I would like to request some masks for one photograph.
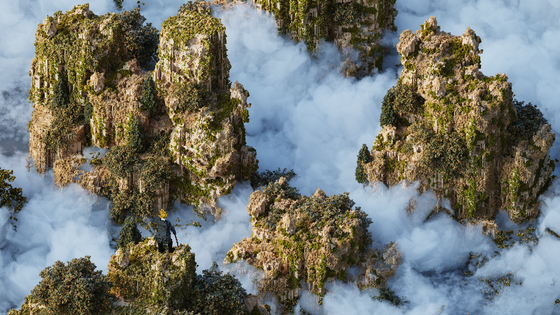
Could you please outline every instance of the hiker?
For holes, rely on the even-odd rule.
[[[167,249],[171,254],[173,251],[173,246],[170,232],[172,232],[176,238],[177,246],[179,245],[176,236],[176,231],[172,224],[167,220],[167,214],[165,210],[161,209],[160,212],[160,220],[157,220],[157,232],[155,238],[158,244],[158,249],[161,254],[165,251],[164,246],[167,245]]]

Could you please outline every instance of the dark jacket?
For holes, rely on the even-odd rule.
[[[157,232],[155,236],[156,240],[161,243],[167,243],[171,240],[171,236],[170,232],[171,232],[175,235],[176,235],[176,231],[172,224],[169,221],[165,220],[158,219],[157,222]]]

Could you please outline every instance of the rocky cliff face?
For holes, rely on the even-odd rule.
[[[313,2],[304,0],[295,1],[281,0],[257,0],[252,2],[258,11],[264,10],[274,14],[277,22],[278,29],[280,34],[288,34],[295,42],[304,41],[310,52],[316,51],[318,44],[321,39],[335,43],[344,55],[344,63],[343,68],[346,76],[361,76],[368,75],[374,68],[381,69],[384,54],[388,49],[381,46],[380,39],[382,32],[386,30],[397,31],[394,22],[397,12],[394,7],[395,0],[336,1],[332,0],[326,0]],[[355,48],[358,52],[357,61],[353,59],[348,48]]]
[[[108,196],[118,208],[114,217],[122,218],[128,213],[150,215],[151,208],[167,208],[171,199],[179,199],[219,216],[220,211],[215,202],[217,197],[230,193],[237,180],[247,180],[258,167],[255,149],[246,145],[244,123],[249,121],[247,98],[249,94],[238,81],[232,85],[229,80],[230,65],[227,57],[225,29],[218,19],[212,17],[209,2],[183,5],[178,14],[165,20],[159,35],[159,62],[155,55],[158,44],[158,33],[150,24],[143,26],[144,19],[137,10],[98,16],[89,11],[89,4],[77,6],[67,13],[57,12],[39,25],[36,35],[36,55],[31,67],[32,86],[29,93],[34,109],[30,123],[30,152],[39,173],[54,167],[57,184],[63,185],[76,181],[91,192]],[[105,158],[97,159],[92,172],[77,169],[85,160],[82,154],[83,148],[90,145],[111,149]],[[165,174],[156,174],[157,169],[165,169]],[[161,183],[154,186],[155,175]],[[146,70],[155,64],[155,71]]]
[[[264,271],[264,277],[259,283],[259,294],[274,292],[287,307],[297,301],[301,280],[310,291],[323,296],[326,292],[324,286],[326,282],[336,279],[343,281],[349,280],[349,267],[356,266],[361,267],[363,275],[356,279],[361,286],[384,287],[388,278],[394,275],[396,269],[403,259],[393,243],[384,251],[374,250],[368,247],[372,242],[368,227],[371,222],[359,208],[352,210],[354,202],[348,198],[347,193],[329,197],[319,188],[312,197],[301,197],[296,189],[290,186],[282,176],[279,180],[252,194],[247,208],[253,225],[251,238],[246,238],[235,244],[227,254],[224,263],[231,263],[241,259]]]
[[[160,38],[159,62],[156,66],[154,74],[158,88],[162,91],[169,117],[173,125],[170,147],[170,153],[175,163],[180,165],[182,176],[174,183],[181,188],[181,196],[184,201],[197,205],[203,204],[215,209],[215,198],[229,193],[234,186],[237,180],[249,180],[252,173],[258,169],[255,149],[246,145],[244,123],[249,122],[248,108],[252,105],[247,102],[248,92],[236,81],[232,86],[229,80],[229,71],[231,67],[227,56],[225,28],[218,19],[211,17],[208,1],[183,5],[178,15],[169,18],[163,23]],[[206,93],[210,96],[195,112],[187,109],[190,100],[184,89],[201,94]]]
[[[397,48],[404,68],[397,86],[388,91],[383,102],[381,120],[382,130],[374,144],[369,158],[360,158],[357,173],[358,180],[361,164],[369,182],[381,181],[390,187],[405,179],[411,181],[420,180],[420,193],[432,188],[438,197],[438,204],[435,211],[443,210],[442,198],[449,198],[456,218],[465,219],[471,218],[490,219],[500,209],[506,209],[514,222],[535,218],[539,213],[538,197],[551,183],[555,162],[550,160],[550,149],[555,139],[550,126],[536,107],[513,100],[511,85],[503,73],[489,78],[480,72],[479,46],[481,39],[469,27],[462,36],[455,36],[441,31],[433,16],[415,34],[409,30],[402,32]]]

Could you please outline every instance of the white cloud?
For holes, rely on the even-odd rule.
[[[506,250],[470,280],[464,283],[462,273],[469,251],[491,253],[498,248],[480,234],[480,228],[463,227],[442,213],[423,223],[436,201],[430,192],[418,197],[414,190],[397,187],[370,192],[354,181],[356,157],[363,142],[371,146],[378,132],[381,101],[387,89],[396,84],[397,71],[391,66],[398,62],[398,55],[386,59],[387,72],[358,81],[342,78],[335,69],[340,56],[332,44],[322,44],[320,58],[310,59],[303,46],[278,36],[273,18],[246,8],[237,8],[227,16],[217,13],[227,27],[228,53],[232,66],[229,80],[241,82],[251,94],[250,122],[247,126],[247,143],[257,149],[261,169],[293,168],[300,178],[293,183],[304,194],[310,195],[319,187],[330,195],[349,191],[351,197],[373,220],[370,230],[378,246],[397,240],[406,260],[388,286],[411,302],[404,307],[397,308],[388,303],[373,302],[367,292],[360,293],[353,285],[334,283],[324,301],[324,314],[436,314],[444,304],[443,314],[560,314],[560,307],[553,305],[554,299],[560,298],[554,279],[560,278],[558,266],[559,241],[550,237],[542,239],[532,253],[520,247]],[[34,34],[37,26],[47,15],[71,9],[75,2],[68,0],[51,1],[19,1],[7,3],[0,12],[0,91],[0,163],[1,168],[14,169],[17,179],[13,184],[22,188],[29,201],[19,217],[18,232],[8,231],[8,244],[0,251],[0,292],[9,292],[0,298],[0,312],[20,306],[24,298],[40,279],[39,272],[56,261],[89,255],[100,270],[106,271],[108,260],[113,251],[109,246],[109,237],[119,230],[108,221],[108,212],[102,200],[97,203],[75,185],[62,190],[53,190],[51,174],[43,178],[25,170],[25,154],[16,152],[27,150],[27,126],[32,110],[26,99],[30,81],[27,72],[34,53]],[[560,67],[560,47],[557,40],[560,28],[560,6],[557,0],[523,1],[485,1],[397,0],[397,34],[389,34],[384,40],[395,45],[400,32],[406,29],[416,30],[431,15],[436,16],[443,30],[459,36],[469,25],[482,39],[482,71],[488,75],[506,72],[518,100],[538,104],[556,132],[559,113],[557,107]],[[215,261],[220,265],[232,244],[250,235],[250,224],[246,209],[251,190],[248,186],[238,185],[231,196],[220,198],[220,205],[227,210],[222,221],[211,224],[211,216],[201,228],[191,227],[178,233],[179,242],[191,245],[201,272]],[[510,287],[493,302],[486,303],[481,292],[483,284],[475,279],[483,273],[515,269],[523,285]],[[141,11],[158,30],[166,18],[175,14],[183,1],[147,1]],[[560,213],[557,198],[546,199],[542,217],[536,222],[539,234],[548,227],[560,233]],[[181,206],[169,219],[180,218],[183,224],[198,219],[188,207]],[[90,7],[97,15],[113,10],[112,0],[90,2]],[[417,199],[417,209],[412,215],[405,211],[410,197]],[[300,304],[305,308],[315,299],[304,294]],[[558,158],[559,145],[551,149],[552,158]],[[240,275],[242,283],[249,290],[252,283]],[[125,8],[132,9],[136,1],[125,0]],[[555,184],[550,191],[560,192],[559,186]]]

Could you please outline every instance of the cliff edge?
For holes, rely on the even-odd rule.
[[[469,27],[462,36],[455,36],[441,31],[434,16],[429,18],[415,34],[409,30],[402,32],[397,47],[403,67],[397,86],[390,89],[383,100],[380,123],[382,127],[370,153],[365,145],[360,152],[355,178],[361,183],[381,181],[388,186],[393,186],[403,180],[420,181],[419,193],[432,189],[439,198],[435,211],[443,210],[443,198],[450,199],[451,209],[446,209],[458,219],[491,219],[499,209],[506,209],[513,222],[537,218],[540,205],[538,198],[552,182],[555,162],[550,159],[550,150],[555,140],[551,127],[536,106],[513,100],[512,86],[505,74],[488,77],[480,72],[480,37]]]

